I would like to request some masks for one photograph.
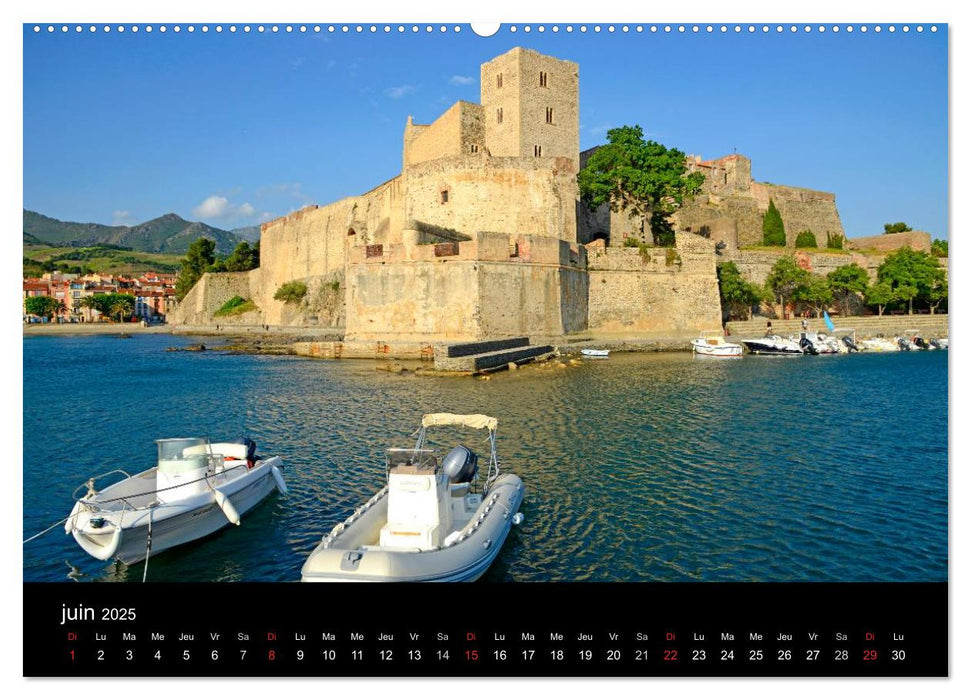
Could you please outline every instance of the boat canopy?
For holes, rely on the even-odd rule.
[[[498,422],[496,418],[481,414],[470,414],[435,413],[431,414],[425,414],[422,419],[422,428],[435,426],[460,425],[475,429],[487,429],[494,432],[497,428]]]

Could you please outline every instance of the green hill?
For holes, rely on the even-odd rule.
[[[228,255],[242,239],[231,232],[215,228],[200,222],[189,222],[172,213],[132,226],[110,226],[94,223],[64,222],[24,209],[23,214],[24,244],[42,242],[54,245],[78,247],[102,245],[106,244],[130,248],[135,251],[174,254],[184,254],[190,243],[202,236],[215,241],[217,254]]]
[[[233,229],[229,232],[252,244],[260,240],[261,230],[261,225],[255,225],[253,226],[241,227]]]

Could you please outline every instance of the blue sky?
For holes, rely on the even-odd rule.
[[[62,220],[135,224],[170,211],[223,228],[253,224],[311,203],[324,203],[365,191],[400,172],[402,131],[409,113],[421,124],[432,121],[456,100],[478,101],[479,64],[518,44],[580,63],[581,149],[603,142],[608,127],[637,123],[655,140],[710,159],[737,151],[752,158],[754,179],[834,192],[845,229],[850,236],[877,234],[885,222],[904,221],[939,238],[947,236],[947,31],[935,32],[776,32],[680,33],[509,32],[507,27],[488,39],[469,32],[372,33],[264,33],[166,32],[74,32],[36,33],[24,27],[24,206]]]

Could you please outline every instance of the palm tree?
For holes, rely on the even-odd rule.
[[[127,295],[119,295],[112,304],[110,308],[110,314],[113,315],[117,314],[120,322],[122,321],[123,316],[129,315],[133,310],[133,299]]]

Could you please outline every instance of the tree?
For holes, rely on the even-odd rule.
[[[591,210],[606,204],[613,211],[628,211],[634,216],[650,217],[650,226],[655,245],[672,245],[674,241],[674,230],[669,218],[683,202],[684,198],[698,193],[704,181],[704,174],[697,172],[686,175],[686,158],[684,152],[644,139],[642,127],[634,125],[615,128],[607,132],[608,143],[596,149],[578,175],[578,184],[581,197]]]
[[[127,294],[108,294],[108,311],[111,316],[118,315],[118,322],[122,322],[124,317],[130,316],[134,310],[134,296]]]
[[[926,298],[929,303],[930,313],[933,315],[942,302],[946,304],[948,296],[948,280],[942,276],[941,279],[935,281],[927,291]]]
[[[855,263],[841,266],[830,272],[827,276],[830,288],[835,298],[840,305],[842,314],[847,317],[851,312],[851,302],[855,299],[861,299],[866,292],[869,285],[869,277],[865,269]]]
[[[24,306],[26,314],[52,319],[57,315],[65,311],[65,306],[63,302],[52,297],[46,296],[30,296],[25,299]]]
[[[258,242],[252,249],[247,241],[242,241],[237,245],[232,254],[223,261],[225,271],[234,272],[252,270],[259,266],[259,246]]]
[[[80,306],[103,314],[101,300],[101,298],[107,295],[92,295],[81,298]]]
[[[793,301],[804,305],[813,310],[818,318],[832,301],[833,297],[827,278],[816,274],[807,273],[805,281],[794,290],[792,296]]]
[[[830,249],[843,249],[844,245],[844,236],[840,234],[834,234],[827,231],[827,243],[826,247]]]
[[[786,308],[794,293],[798,288],[808,283],[810,273],[798,266],[793,255],[787,255],[779,258],[773,266],[766,280],[766,288],[770,290],[782,308],[783,317],[785,316]]]
[[[886,234],[912,231],[912,228],[903,222],[898,222],[894,223],[888,223],[884,224],[884,233]]]
[[[198,280],[215,262],[215,244],[212,240],[205,238],[199,238],[189,245],[186,256],[181,261],[182,265],[176,283],[176,297],[180,301],[186,296]]]
[[[81,300],[81,305],[87,308],[96,310],[104,317],[110,317],[118,314],[119,322],[123,317],[131,314],[134,309],[134,295],[125,293],[103,293],[92,295]]]
[[[888,282],[882,281],[871,286],[866,290],[865,297],[865,302],[869,305],[878,307],[878,315],[882,317],[885,307],[894,300],[894,294],[893,290]]]
[[[782,218],[772,199],[770,199],[768,208],[763,217],[763,244],[767,246],[775,246],[784,247],[786,244],[786,235]]]
[[[931,253],[939,258],[944,257],[944,258],[948,257],[948,241],[943,239],[934,239],[931,245]]]
[[[807,229],[798,233],[795,242],[795,248],[818,248],[816,238],[812,231]]]
[[[913,305],[916,298],[928,299],[933,289],[939,286],[945,279],[944,271],[939,266],[937,258],[927,253],[909,248],[902,248],[887,255],[878,269],[878,281],[886,282],[891,286],[896,300],[907,303],[909,315],[913,313]]]
[[[747,282],[741,274],[734,262],[729,261],[718,264],[716,269],[723,312],[723,320],[727,320],[736,315],[742,315],[747,321],[751,316],[751,310],[753,306],[761,301],[763,297],[763,290],[755,284]]]

